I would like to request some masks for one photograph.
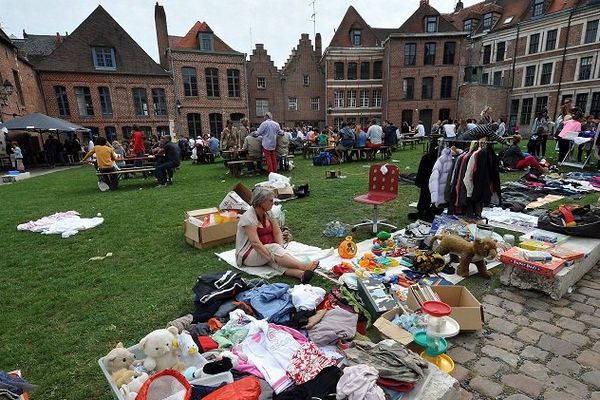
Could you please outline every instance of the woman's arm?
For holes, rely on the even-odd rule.
[[[283,236],[282,232],[279,226],[277,221],[273,218],[269,218],[270,222],[272,226],[273,231],[273,235],[275,242],[282,246],[284,245]]]
[[[82,163],[88,159],[88,158],[92,156],[91,155],[95,153],[95,149],[94,148],[88,152],[81,161]]]
[[[264,257],[268,259],[272,259],[271,254],[260,241],[257,231],[257,226],[248,225],[243,227],[249,239],[250,245],[251,243],[252,248]]]

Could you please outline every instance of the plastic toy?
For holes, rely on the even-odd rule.
[[[345,240],[341,242],[341,243],[338,248],[338,253],[341,257],[346,259],[350,259],[356,256],[357,252],[357,247],[355,243],[352,239],[353,239],[352,236],[346,236]]]
[[[384,252],[390,252],[394,250],[396,246],[394,241],[391,237],[391,234],[385,231],[380,231],[377,236],[373,241],[373,245],[372,250],[373,252],[377,251],[382,253],[380,254],[375,253],[376,255],[380,255]]]

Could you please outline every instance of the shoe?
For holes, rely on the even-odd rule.
[[[156,188],[161,188],[169,186],[165,183],[166,184],[160,184],[156,185]]]
[[[307,284],[310,282],[314,275],[314,272],[310,270],[308,270],[304,272],[300,280],[302,284]]]

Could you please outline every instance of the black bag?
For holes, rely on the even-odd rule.
[[[588,206],[570,205],[561,206],[556,210],[550,211],[545,215],[538,218],[538,228],[567,235],[594,238],[600,238],[600,209]]]
[[[201,304],[206,305],[218,300],[225,300],[234,298],[239,293],[245,290],[247,286],[241,277],[241,275],[232,271],[205,274],[199,278],[193,289],[195,296],[194,302],[197,304]]]

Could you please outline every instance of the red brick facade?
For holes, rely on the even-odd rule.
[[[282,121],[284,114],[283,77],[273,62],[265,49],[263,44],[257,44],[246,65],[248,80],[249,114],[250,123],[255,126],[259,125],[264,119],[264,113],[270,111],[273,115],[275,120]]]

